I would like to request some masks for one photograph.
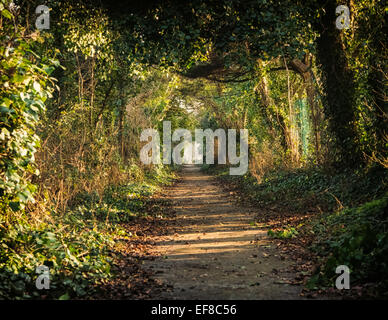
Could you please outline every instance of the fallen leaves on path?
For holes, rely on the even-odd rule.
[[[154,239],[154,235],[167,235],[168,231],[166,225],[174,224],[174,212],[171,210],[169,201],[165,200],[163,194],[157,194],[147,201],[147,211],[148,215],[145,217],[139,217],[124,225],[129,237],[117,238],[115,247],[111,254],[113,262],[112,271],[117,275],[112,279],[98,287],[98,293],[94,298],[101,299],[147,299],[161,291],[169,290],[169,286],[165,285],[153,277],[154,272],[145,270],[142,266],[144,260],[151,259],[155,259],[154,253],[152,249],[155,244]]]

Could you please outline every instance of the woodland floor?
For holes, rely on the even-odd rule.
[[[143,268],[151,277],[154,283],[163,284],[164,289],[151,290],[147,298],[154,299],[303,299],[302,286],[294,281],[297,276],[292,267],[296,261],[284,256],[274,240],[268,238],[266,228],[253,223],[258,209],[237,204],[216,182],[213,177],[201,172],[198,166],[184,166],[181,175],[181,180],[166,190],[165,198],[170,200],[175,217],[164,225],[164,235],[154,235],[150,241],[153,245],[147,253],[148,257],[143,262]]]

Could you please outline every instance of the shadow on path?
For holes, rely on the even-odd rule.
[[[195,166],[185,166],[182,173],[182,180],[168,191],[168,198],[173,201],[173,207],[176,212],[176,233],[172,236],[156,238],[155,255],[159,256],[153,260],[146,260],[144,266],[154,272],[154,278],[170,286],[171,290],[163,292],[152,298],[157,299],[294,299],[301,299],[300,294],[302,287],[285,283],[295,276],[285,271],[293,261],[282,260],[277,249],[266,236],[266,230],[250,225],[254,218],[253,208],[244,208],[233,203],[218,186],[213,183],[212,177],[203,173]]]

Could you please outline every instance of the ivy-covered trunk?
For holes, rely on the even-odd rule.
[[[335,22],[337,18],[335,11],[338,4],[335,0],[325,1],[318,1],[322,9],[322,16],[316,24],[317,30],[321,36],[317,39],[317,59],[321,67],[325,93],[324,100],[324,111],[329,123],[329,128],[333,135],[333,165],[340,168],[357,166],[362,159],[357,142],[357,137],[355,125],[354,97],[355,93],[354,86],[354,78],[347,62],[341,38],[341,30],[337,29]]]
[[[375,115],[373,126],[376,142],[375,149],[384,157],[388,157],[388,108],[387,97],[388,71],[386,59],[387,59],[388,49],[386,38],[387,34],[387,14],[384,15],[384,5],[382,0],[376,7],[373,15],[370,20],[373,21],[371,28],[370,33],[374,32],[369,46],[372,53],[369,60],[370,71],[368,76],[368,80],[371,90],[374,99],[371,106]]]

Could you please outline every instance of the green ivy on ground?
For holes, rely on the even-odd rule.
[[[335,272],[337,266],[341,265],[345,265],[349,267],[351,274],[350,278],[351,282],[351,286],[361,283],[379,283],[379,289],[383,295],[388,296],[388,193],[380,198],[366,203],[360,206],[341,210],[341,211],[322,216],[314,225],[314,232],[316,233],[318,241],[314,244],[313,248],[321,258],[321,269],[310,280],[308,287],[325,286],[332,286],[338,276]]]
[[[42,298],[57,299],[80,298],[92,295],[98,285],[115,276],[111,269],[111,260],[109,252],[114,246],[114,237],[132,237],[121,224],[140,216],[147,215],[146,206],[149,197],[158,190],[161,185],[171,183],[174,177],[173,171],[161,167],[150,173],[144,182],[138,183],[132,182],[124,185],[112,186],[106,189],[101,200],[94,194],[78,195],[78,199],[83,205],[75,205],[67,212],[60,214],[53,211],[47,221],[38,223],[22,217],[16,219],[12,225],[7,225],[3,218],[0,223],[0,299],[38,299]],[[35,280],[38,276],[35,269],[42,264],[50,268],[50,290],[38,290],[35,285]]]
[[[246,197],[258,206],[269,206],[274,205],[292,211],[300,212],[310,210],[315,212],[319,206],[320,211],[329,212],[339,207],[352,207],[366,202],[385,193],[386,187],[386,181],[388,177],[387,170],[377,167],[359,171],[345,170],[340,173],[331,173],[316,169],[301,169],[286,171],[273,171],[268,173],[259,181],[249,173],[242,176],[230,176],[225,168],[204,167],[202,168],[219,176],[219,178],[235,184],[239,186]]]

